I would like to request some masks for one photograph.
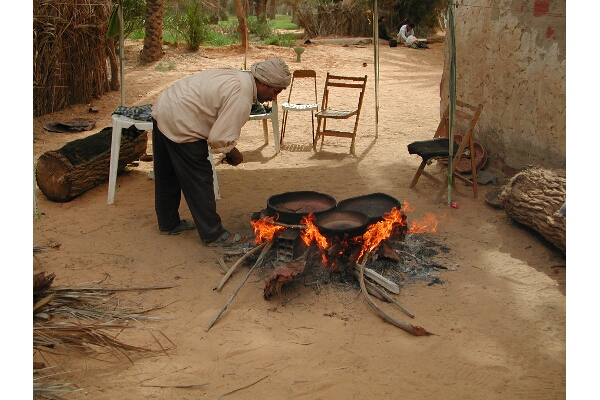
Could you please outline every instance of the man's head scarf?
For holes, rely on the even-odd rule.
[[[256,62],[251,65],[251,72],[254,77],[262,83],[275,88],[285,88],[291,84],[291,74],[285,62],[280,58],[269,58],[261,62]]]

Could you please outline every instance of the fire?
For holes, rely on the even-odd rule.
[[[430,213],[428,213],[418,221],[412,221],[409,228],[408,233],[413,234],[436,232],[437,230],[438,221],[434,215]]]
[[[406,212],[412,212],[414,211],[414,207],[413,207],[405,200],[403,203],[403,210]]]
[[[286,229],[286,227],[277,225],[274,224],[274,217],[266,216],[262,218],[255,221],[250,222],[253,227],[254,232],[255,236],[255,243],[259,244],[265,241],[269,241],[273,240],[274,236]]]
[[[365,252],[374,250],[384,240],[390,237],[397,226],[406,226],[406,217],[402,211],[394,207],[390,212],[383,215],[383,220],[369,226],[367,231],[363,234],[362,239],[363,242],[359,260]]]
[[[356,250],[352,255],[353,260],[360,260],[364,254],[375,250],[383,240],[408,234],[419,234],[437,231],[438,221],[434,215],[430,213],[425,214],[421,219],[407,223],[407,218],[405,212],[411,212],[415,209],[404,200],[403,211],[395,207],[389,212],[383,215],[382,220],[368,226],[366,231],[363,235],[351,239],[335,240],[329,239],[320,233],[318,228],[315,224],[316,218],[312,212],[301,219],[300,238],[307,247],[314,241],[320,250],[323,264],[335,268],[337,261],[345,255],[349,256],[352,252],[345,251],[352,248]],[[251,222],[255,235],[255,242],[259,244],[265,241],[271,241],[280,233],[285,230],[286,226],[276,225],[274,217],[266,216],[258,220]]]
[[[438,220],[434,215],[430,213],[426,213],[424,217],[419,220],[410,222],[408,232],[409,234],[432,233],[437,231]],[[403,210],[406,212],[413,212],[414,208],[407,201],[403,201]]]
[[[309,213],[309,214],[301,219],[301,224],[306,226],[301,233],[301,238],[306,245],[309,246],[313,240],[315,241],[320,250],[326,250],[330,245],[326,237],[321,234],[318,229],[313,222],[317,219],[313,213]]]

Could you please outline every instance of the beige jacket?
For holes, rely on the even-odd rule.
[[[152,116],[157,122],[158,128],[169,139],[177,143],[183,143],[206,139],[213,152],[218,153],[226,153],[236,146],[243,126],[249,119],[252,104],[257,98],[257,91],[254,79],[251,73],[247,71],[241,71],[234,68],[216,68],[203,71],[195,75],[182,79],[166,89],[152,106]]]

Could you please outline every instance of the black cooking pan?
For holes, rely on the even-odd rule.
[[[383,193],[374,193],[340,201],[337,206],[337,209],[343,211],[357,211],[366,214],[369,218],[369,223],[371,224],[382,220],[383,215],[391,211],[394,207],[401,209],[400,202],[395,198]]]
[[[314,213],[316,216],[322,213],[335,209],[337,202],[334,198],[326,194],[312,191],[298,191],[296,192],[288,192],[271,196],[267,202],[267,214],[275,218],[278,222],[286,224],[300,224],[301,219],[310,213]]]
[[[369,224],[369,217],[361,212],[353,211],[345,211],[333,210],[321,214],[316,217],[315,225],[321,234],[327,237],[334,237],[343,238],[346,234],[348,238],[352,238],[363,235],[366,231]]]

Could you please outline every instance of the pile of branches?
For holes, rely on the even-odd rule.
[[[334,35],[353,37],[371,37],[373,33],[372,17],[372,13],[367,4],[357,2],[353,4],[347,5],[341,2],[319,3],[316,10],[306,3],[296,10],[295,19],[298,25],[304,29],[306,34],[310,38]]]
[[[33,0],[33,85],[34,117],[60,110],[72,104],[89,103],[92,98],[119,88],[114,47],[114,38],[107,38],[106,34],[113,5],[112,0],[64,0],[60,2],[44,0]],[[110,59],[111,71],[107,65],[107,55]]]
[[[62,382],[56,382],[56,369],[60,364],[52,366],[54,355],[68,355],[71,350],[95,357],[106,355],[123,356],[132,363],[131,354],[152,354],[169,350],[176,346],[161,332],[145,327],[141,322],[150,321],[158,321],[163,318],[148,315],[153,309],[141,310],[125,306],[114,296],[117,291],[135,291],[165,289],[171,287],[117,288],[109,289],[92,286],[60,287],[52,285],[55,275],[41,272],[33,275],[33,340],[34,360],[34,396],[49,398],[60,398],[60,395],[78,390],[73,384]],[[149,334],[157,346],[128,344],[123,338],[123,331],[140,328]]]

